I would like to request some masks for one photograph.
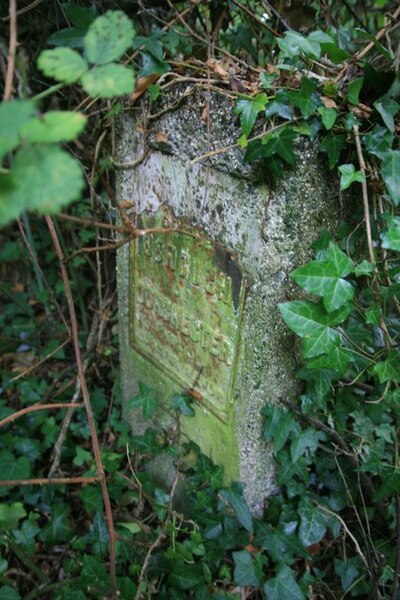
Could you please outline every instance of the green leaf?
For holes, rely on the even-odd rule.
[[[0,104],[0,159],[8,152],[20,144],[20,140],[19,133],[22,127],[28,122],[35,110],[35,106],[34,102],[26,100],[11,100]]]
[[[188,590],[193,588],[197,585],[202,582],[202,573],[201,573],[198,565],[190,565],[186,564],[182,561],[178,561],[168,579],[170,585],[181,590]]]
[[[340,575],[339,576],[341,580],[342,590],[345,591],[349,589],[355,579],[364,573],[364,568],[361,562],[360,557],[349,557],[344,561],[335,558],[334,562],[336,575]]]
[[[109,549],[109,536],[108,531],[107,524],[101,512],[96,513],[90,528],[89,534],[87,534],[86,538],[89,543],[92,544],[94,554],[104,556],[108,553]]]
[[[346,135],[336,135],[331,132],[323,138],[320,144],[320,151],[326,153],[328,156],[329,168],[332,169],[337,164],[340,154],[341,150],[345,147],[346,143]]]
[[[322,297],[324,306],[328,312],[333,312],[340,308],[351,300],[354,295],[354,289],[351,283],[342,279],[352,271],[353,265],[352,261],[342,252],[336,244],[330,241],[327,255],[327,259],[323,261],[313,261],[302,267],[295,270],[290,275],[300,287],[311,293]]]
[[[73,460],[73,464],[80,467],[84,465],[84,464],[88,464],[93,463],[93,458],[92,453],[79,446],[78,445],[75,449],[76,455],[74,459]]]
[[[158,405],[158,401],[156,396],[154,390],[146,385],[140,382],[139,385],[139,393],[134,397],[127,401],[127,406],[128,410],[133,410],[138,408],[142,408],[143,419],[148,419],[152,417]]]
[[[57,147],[40,145],[22,148],[17,153],[11,170],[8,176],[0,177],[0,224],[4,224],[17,217],[25,210],[36,210],[42,213],[56,212],[60,207],[65,205],[79,197],[84,185],[83,175],[80,167],[76,161],[66,152]]]
[[[42,530],[39,537],[46,545],[51,546],[63,542],[67,542],[72,538],[73,532],[70,526],[68,516],[69,518],[70,510],[67,505],[53,505],[51,509],[50,521]]]
[[[298,436],[300,431],[300,427],[297,421],[291,412],[286,410],[279,406],[273,406],[271,407],[267,407],[262,411],[265,416],[265,421],[263,435],[265,441],[272,443],[273,454],[278,455],[283,447],[290,435],[294,437]]]
[[[322,116],[321,117],[324,127],[328,130],[330,130],[333,126],[336,121],[338,114],[336,110],[332,108],[328,108],[324,106],[320,106],[318,109],[318,113]]]
[[[396,115],[400,108],[400,104],[394,100],[390,98],[384,98],[380,100],[375,102],[374,101],[374,106],[381,116],[388,130],[393,133],[395,130],[394,116]]]
[[[367,260],[363,260],[363,261],[354,267],[354,274],[358,277],[359,277],[372,274],[375,270],[375,265]]]
[[[84,581],[88,583],[89,585],[93,585],[93,582],[97,582],[108,583],[108,574],[105,566],[103,562],[92,556],[85,554],[83,557],[81,575]]]
[[[268,600],[305,600],[305,597],[297,583],[294,571],[284,564],[277,570],[276,577],[268,579],[264,585],[263,589]]]
[[[26,512],[22,503],[20,502],[15,502],[11,504],[0,504],[0,530],[5,531],[3,530],[15,529],[18,525],[19,520],[20,520],[26,516]]]
[[[293,144],[297,136],[295,132],[293,132],[291,128],[285,127],[285,128],[266,135],[262,140],[263,152],[263,157],[268,158],[276,154],[286,161],[290,166],[295,166],[296,162],[296,156],[293,149]]]
[[[82,78],[82,84],[84,89],[91,97],[110,98],[131,93],[134,88],[135,80],[133,71],[125,66],[116,64],[108,64],[93,68],[85,73]]]
[[[240,524],[249,532],[253,532],[253,522],[251,514],[249,509],[242,495],[228,489],[223,489],[219,494],[222,499],[231,506],[235,513],[237,519]]]
[[[122,11],[108,11],[104,15],[97,18],[90,26],[84,41],[86,55],[89,61],[93,64],[103,65],[112,61],[118,60],[131,45],[135,34],[132,22]]]
[[[84,44],[84,38],[87,32],[87,27],[69,27],[58,31],[49,36],[48,40],[48,44],[59,47],[76,48],[83,48]]]
[[[329,326],[337,323],[337,318],[341,318],[348,315],[348,310],[346,304],[337,314],[333,313],[327,313],[321,304],[316,304],[310,301],[294,301],[278,305],[279,309],[285,322],[299,337],[304,338],[304,347],[305,357],[308,358],[322,354],[328,354],[334,350],[334,348],[340,345],[340,337],[338,332]]]
[[[379,362],[374,366],[373,371],[378,377],[380,384],[387,382],[387,381],[400,382],[400,353],[396,350],[391,350],[388,355],[388,358],[384,361]]]
[[[315,453],[321,438],[321,432],[317,432],[316,430],[308,428],[301,432],[301,434],[293,439],[291,445],[290,450],[291,458],[294,463],[309,450],[311,454]]]
[[[74,26],[79,27],[89,27],[91,23],[95,20],[97,15],[97,11],[95,6],[90,6],[86,8],[70,3],[72,4],[63,4],[63,9],[69,20]]]
[[[35,537],[41,530],[39,526],[34,522],[28,519],[24,521],[19,529],[13,529],[13,536],[17,544],[28,552],[33,553],[34,551]]]
[[[365,147],[370,154],[373,154],[383,161],[391,150],[394,138],[394,135],[387,128],[376,125],[368,134],[363,136],[363,140]]]
[[[146,52],[142,52],[141,55],[143,63],[142,62],[142,67],[138,73],[136,77],[145,77],[149,75],[156,74],[162,75],[170,70],[170,67],[168,63],[164,61],[160,61],[156,59],[150,54]]]
[[[249,586],[258,587],[259,585],[259,581],[257,576],[255,570],[251,554],[246,549],[241,551],[233,552],[232,555],[235,564],[234,573],[234,580],[236,584],[241,587]]]
[[[56,49],[42,51],[37,60],[38,67],[45,75],[65,84],[70,84],[75,82],[85,73],[88,68],[86,61],[82,58],[80,54],[70,48],[54,48]]]
[[[0,600],[21,600],[21,597],[17,590],[9,586],[2,586],[0,589]]]
[[[326,514],[319,508],[313,505],[308,500],[301,500],[298,511],[301,520],[299,530],[299,539],[305,548],[317,543],[323,539],[326,533],[327,527],[327,521]]]
[[[388,224],[388,230],[381,234],[382,243],[382,247],[386,249],[390,249],[400,251],[400,217],[392,217]]]
[[[348,102],[354,105],[358,105],[359,103],[359,94],[362,88],[364,79],[365,78],[361,77],[354,80],[349,83],[347,91],[348,95]]]
[[[321,48],[320,44],[318,40],[308,39],[296,31],[290,30],[291,31],[286,31],[284,37],[277,40],[280,50],[280,58],[295,58],[303,54],[312,58],[316,59],[320,58]]]
[[[356,171],[353,164],[344,164],[338,167],[339,171],[341,174],[340,185],[340,189],[343,190],[347,189],[352,183],[357,182],[365,182],[365,176],[364,172],[360,170]]]
[[[28,457],[21,457],[17,458],[9,451],[4,450],[0,452],[0,473],[2,474],[2,478],[6,481],[21,479],[26,479],[30,477],[31,471],[30,463]]]
[[[174,394],[171,399],[171,408],[174,410],[178,410],[185,416],[191,417],[195,416],[195,411],[191,405],[192,400],[189,396],[180,394]]]
[[[395,151],[389,152],[382,164],[381,170],[382,176],[393,202],[397,207],[400,203],[400,149]]]
[[[242,98],[237,101],[234,110],[236,114],[240,114],[241,127],[244,134],[249,135],[252,130],[258,114],[263,111],[267,102],[267,96],[264,94],[259,94],[254,98]]]
[[[353,356],[353,354],[345,348],[340,347],[336,348],[330,353],[326,355],[322,355],[310,360],[307,364],[307,367],[311,369],[332,369],[337,372],[339,376],[344,376],[348,369]]]
[[[84,128],[86,122],[86,118],[83,114],[69,111],[49,111],[41,117],[36,117],[28,121],[21,129],[21,136],[32,143],[36,143],[41,142],[45,143],[54,142],[62,142],[74,140]]]
[[[293,120],[294,116],[294,112],[292,108],[285,102],[278,101],[278,93],[275,100],[268,103],[265,110],[265,116],[268,118],[276,115],[284,119],[289,120]]]
[[[382,485],[376,491],[374,495],[374,499],[376,502],[380,502],[386,497],[394,493],[399,491],[400,487],[400,472],[394,472],[385,475]]]
[[[321,103],[319,96],[314,92],[317,88],[317,82],[307,78],[303,77],[300,90],[296,91],[287,91],[286,95],[292,104],[300,109],[302,115],[306,120],[312,115]]]
[[[117,522],[117,525],[126,529],[133,535],[142,531],[141,527],[135,522]]]

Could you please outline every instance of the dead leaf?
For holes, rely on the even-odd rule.
[[[224,80],[228,80],[229,78],[229,74],[219,61],[215,61],[214,59],[209,59],[206,63],[210,70],[212,70],[215,75],[220,79]]]
[[[156,82],[159,78],[159,74],[154,73],[148,76],[139,77],[134,91],[131,95],[131,102],[133,103],[145,93],[150,85]]]
[[[168,139],[167,134],[163,131],[161,131],[156,134],[156,139],[157,143],[161,143],[166,144],[168,143]]]
[[[338,108],[336,102],[332,99],[328,97],[324,96],[320,96],[321,99],[325,108],[331,108],[336,109]]]

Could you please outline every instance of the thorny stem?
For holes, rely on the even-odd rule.
[[[73,343],[79,377],[81,385],[83,402],[86,410],[90,431],[97,472],[102,492],[108,531],[110,548],[109,552],[110,562],[110,576],[113,593],[116,596],[117,588],[116,580],[115,549],[115,543],[116,539],[112,511],[99,444],[90,398],[85,376],[81,352],[79,342],[79,335],[78,326],[72,291],[64,259],[64,255],[52,220],[50,216],[46,216],[45,218],[52,240],[59,262],[69,310]]]
[[[82,405],[78,404],[66,403],[51,403],[47,404],[39,404],[28,407],[20,410],[6,417],[0,421],[0,428],[7,424],[14,421],[24,415],[33,412],[44,410],[56,409],[71,408],[82,408]]]

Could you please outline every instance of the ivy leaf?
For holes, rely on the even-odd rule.
[[[389,152],[382,164],[381,171],[383,179],[386,185],[393,202],[397,207],[400,203],[400,149],[395,151]]]
[[[95,6],[91,6],[86,8],[79,6],[75,4],[64,4],[63,8],[69,20],[74,26],[79,27],[89,27],[95,19],[97,15],[97,11]]]
[[[169,71],[171,66],[166,62],[157,60],[151,54],[146,52],[142,52],[141,55],[143,63],[141,68],[137,75],[139,77],[145,77],[156,74],[161,75]]]
[[[358,105],[359,103],[359,94],[362,88],[364,79],[365,78],[361,77],[350,82],[347,89],[349,103],[353,104],[354,105]]]
[[[400,473],[396,472],[391,473],[386,475],[383,480],[383,483],[378,490],[377,489],[374,495],[374,501],[380,502],[386,497],[390,495],[395,492],[398,492],[400,488]]]
[[[275,153],[292,166],[295,166],[296,162],[296,156],[293,149],[293,143],[297,136],[290,128],[285,127],[285,128],[266,135],[262,140],[263,152],[263,156],[267,158],[272,157]]]
[[[170,575],[168,579],[170,585],[181,590],[188,590],[193,588],[197,585],[202,582],[203,578],[198,565],[192,565],[186,564],[182,561],[179,561],[174,565],[174,569]]]
[[[263,411],[263,415],[266,416],[263,434],[264,440],[271,443],[274,454],[277,456],[291,434],[295,437],[299,435],[300,431],[300,427],[299,424],[291,412],[286,410],[279,406],[268,406]]]
[[[299,506],[298,512],[300,516],[299,539],[305,548],[317,543],[323,539],[326,533],[327,527],[327,521],[326,514],[319,508],[310,504],[308,500],[301,500]]]
[[[354,274],[358,277],[359,277],[372,274],[375,270],[375,265],[367,260],[362,260],[359,264],[355,266],[354,270]]]
[[[41,531],[40,527],[34,522],[30,520],[26,519],[22,524],[20,528],[13,530],[13,536],[17,544],[21,547],[27,552],[34,553],[35,536]]]
[[[336,574],[340,576],[343,592],[349,589],[355,579],[360,576],[363,572],[363,566],[361,562],[361,558],[357,556],[355,557],[349,557],[344,561],[335,558],[334,562]]]
[[[253,522],[251,514],[249,509],[243,497],[239,494],[231,490],[225,489],[220,491],[220,495],[223,500],[231,506],[235,513],[236,517],[239,522],[245,529],[251,533],[253,532]]]
[[[6,530],[13,529],[17,526],[19,521],[26,516],[26,512],[22,503],[20,502],[15,502],[11,504],[0,504],[0,530],[2,531]]]
[[[252,130],[258,114],[263,111],[267,102],[267,96],[264,94],[259,94],[254,98],[242,98],[237,101],[234,110],[236,114],[240,114],[241,127],[244,134],[248,136]]]
[[[365,176],[364,172],[360,170],[356,171],[353,164],[344,164],[338,167],[339,171],[341,174],[340,185],[340,189],[343,190],[347,189],[352,183],[357,182],[365,182]]]
[[[328,108],[324,106],[320,106],[318,109],[318,113],[321,115],[321,119],[324,126],[327,130],[330,130],[333,126],[337,118],[338,114],[338,112],[333,108]]]
[[[139,408],[143,408],[142,409],[143,418],[147,420],[152,417],[158,405],[158,401],[155,394],[153,389],[142,383],[139,383],[139,393],[134,397],[127,402],[127,408],[130,410]]]
[[[86,122],[86,117],[81,113],[77,113],[70,111],[49,111],[41,117],[37,117],[28,121],[21,129],[21,136],[33,143],[41,142],[45,143],[70,141],[76,138],[83,129]]]
[[[232,555],[235,564],[234,573],[234,580],[237,585],[241,587],[249,586],[258,587],[259,585],[259,581],[257,576],[255,570],[251,554],[246,549],[241,551],[233,552]]]
[[[374,102],[374,106],[381,116],[388,130],[393,133],[395,129],[394,117],[400,109],[400,104],[394,100],[390,98],[385,98],[378,101]]]
[[[89,584],[93,585],[93,582],[101,582],[107,584],[108,582],[108,576],[105,565],[98,559],[93,556],[86,555],[83,556],[81,575],[82,579]]]
[[[299,436],[294,437],[291,444],[290,450],[291,458],[294,464],[308,450],[312,453],[311,454],[315,453],[319,443],[320,439],[324,437],[322,433],[310,428],[308,428],[301,432]]]
[[[302,115],[306,120],[314,113],[316,109],[321,103],[320,97],[314,92],[317,88],[317,83],[310,79],[303,77],[300,90],[296,91],[287,91],[286,95],[292,104],[300,109]]]
[[[42,213],[56,212],[60,207],[79,197],[84,185],[83,175],[79,164],[66,152],[57,147],[36,145],[22,148],[17,153],[11,170],[8,176],[0,177],[0,224],[4,224],[17,217],[25,210],[36,210]]]
[[[380,384],[387,382],[387,381],[400,382],[400,353],[396,350],[391,350],[388,355],[388,358],[384,361],[379,362],[374,366],[373,371],[378,377]]]
[[[297,58],[301,53],[312,58],[316,59],[320,58],[321,52],[321,47],[319,41],[309,37],[308,39],[296,31],[292,30],[285,32],[284,38],[277,39],[280,50],[280,58]]]
[[[20,144],[19,133],[20,129],[28,122],[35,111],[35,106],[34,102],[26,100],[11,100],[0,104],[0,129],[1,133],[0,140],[0,159],[8,152]]]
[[[0,452],[0,471],[4,480],[8,481],[20,479],[26,479],[30,477],[31,471],[30,463],[28,457],[21,457],[17,458],[9,451],[4,450]]]
[[[307,363],[307,367],[311,369],[332,369],[337,372],[337,374],[341,376],[345,375],[349,367],[351,361],[353,357],[352,353],[345,348],[337,347],[330,354],[318,356]]]
[[[131,46],[135,33],[132,22],[122,11],[107,11],[104,15],[99,17],[91,24],[85,37],[84,44],[86,55],[89,61],[93,64],[103,65],[119,59],[126,50]]]
[[[329,168],[332,169],[337,164],[340,154],[341,150],[345,147],[346,143],[346,136],[341,134],[342,135],[336,135],[331,132],[322,139],[319,147],[320,151],[326,153],[328,157]]]
[[[328,312],[333,312],[340,308],[352,299],[354,295],[354,289],[351,283],[342,279],[352,271],[353,265],[352,261],[342,252],[336,244],[330,241],[327,254],[327,259],[323,261],[313,261],[302,267],[297,269],[290,275],[300,287],[311,293],[322,297],[324,306]]]
[[[317,304],[310,301],[295,301],[277,305],[285,322],[299,337],[304,338],[304,350],[306,359],[322,354],[328,354],[334,350],[334,348],[340,345],[340,334],[329,325],[336,325],[349,315],[349,309],[345,304],[341,310],[331,313],[326,312],[321,304]]]
[[[93,550],[96,555],[105,556],[109,549],[109,536],[106,522],[101,512],[97,512],[90,527],[90,530],[86,537],[86,539],[89,543],[93,545]]]
[[[284,564],[278,570],[275,578],[268,579],[264,585],[263,589],[268,600],[305,600],[305,597],[297,583],[294,571]]]
[[[276,115],[286,120],[293,120],[294,116],[294,112],[292,107],[287,104],[286,95],[284,94],[279,95],[279,91],[275,96],[275,100],[267,103],[265,111],[265,116],[268,118]],[[282,100],[279,99],[282,98]]]
[[[171,408],[174,410],[178,410],[185,416],[191,417],[195,416],[195,411],[191,405],[191,399],[189,396],[180,394],[174,394],[171,399]]]
[[[6,585],[7,586],[1,586],[0,591],[0,600],[21,600],[21,596],[20,596],[19,592],[10,586]]]
[[[50,521],[42,530],[39,537],[46,545],[51,546],[58,543],[69,541],[73,534],[73,532],[70,526],[68,517],[70,512],[68,505],[53,505],[51,511]]]
[[[38,67],[45,75],[65,84],[70,84],[75,82],[88,70],[88,65],[78,52],[69,48],[54,48],[56,49],[42,51],[37,60]]]
[[[85,73],[82,77],[82,84],[84,89],[91,97],[110,98],[131,93],[134,89],[135,79],[133,71],[125,66],[116,64],[108,64],[95,67]]]
[[[394,135],[387,128],[376,125],[371,132],[363,136],[363,140],[365,147],[369,153],[374,155],[383,160],[385,159],[387,155],[391,150],[394,138]]]
[[[382,247],[386,249],[390,249],[400,251],[400,217],[392,217],[389,222],[388,230],[381,234],[382,243]]]

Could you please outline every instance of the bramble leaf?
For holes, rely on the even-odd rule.
[[[38,67],[45,75],[65,84],[71,84],[75,82],[87,71],[88,67],[87,63],[78,52],[69,48],[54,48],[56,49],[42,51],[37,60]]]
[[[131,45],[135,35],[135,31],[131,20],[121,11],[108,11],[104,15],[97,18],[90,26],[85,38],[84,43],[86,55],[89,61],[93,64],[102,65],[119,59],[122,55]]]
[[[8,152],[20,144],[20,139],[19,133],[21,128],[28,122],[35,111],[35,106],[34,102],[27,100],[10,100],[0,104],[0,159]]]
[[[41,142],[45,143],[70,141],[76,138],[83,129],[86,122],[86,118],[83,114],[70,111],[49,111],[41,117],[37,117],[28,121],[21,129],[21,136],[29,141],[33,143]]]
[[[107,64],[93,68],[82,75],[82,84],[84,89],[91,97],[110,98],[131,93],[134,89],[135,79],[133,71],[125,66],[117,64]]]

